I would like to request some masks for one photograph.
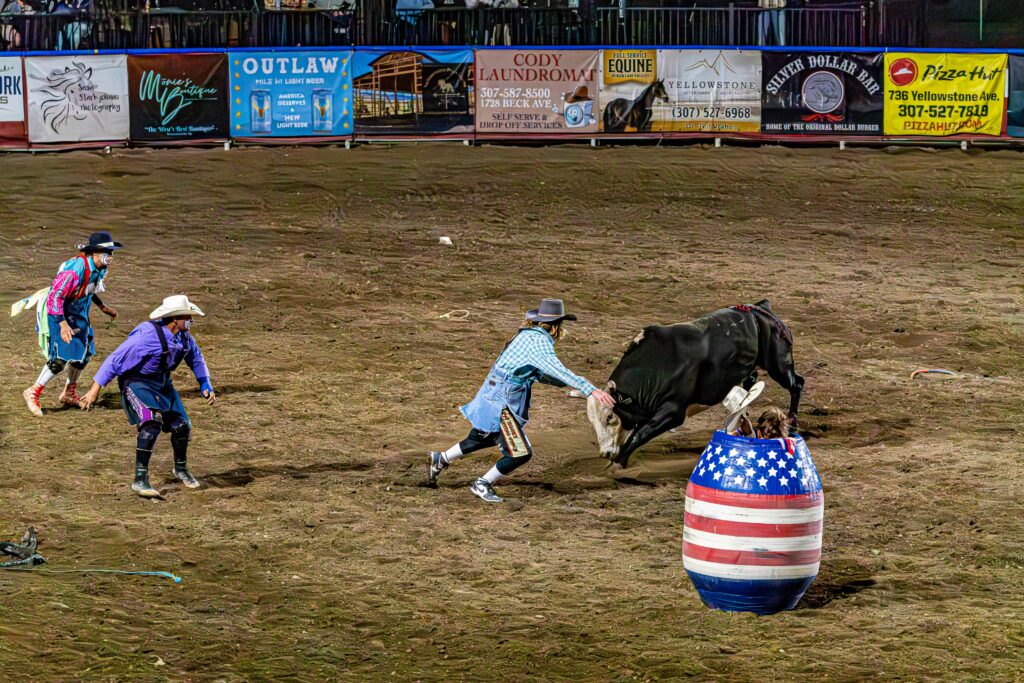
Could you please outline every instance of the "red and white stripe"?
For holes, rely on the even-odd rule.
[[[740,579],[791,579],[815,576],[818,572],[821,550],[823,510],[823,496],[821,491],[801,494],[776,496],[723,491],[690,483],[687,488],[683,545],[683,563],[686,570],[719,578]]]

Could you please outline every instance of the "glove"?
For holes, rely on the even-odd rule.
[[[209,380],[209,378],[205,378],[200,381],[200,387],[201,393],[205,395],[208,392],[214,392],[212,385]]]

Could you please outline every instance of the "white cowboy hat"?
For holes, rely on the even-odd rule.
[[[749,391],[745,390],[741,387],[737,386],[732,388],[726,398],[722,403],[730,413],[725,422],[725,430],[727,433],[735,430],[738,426],[742,417],[746,413],[746,408],[754,402],[762,392],[765,386],[765,382],[761,381],[753,385]]]
[[[150,319],[157,319],[176,316],[187,315],[195,315],[206,316],[199,307],[189,301],[186,295],[173,295],[165,298],[160,306],[151,312]]]

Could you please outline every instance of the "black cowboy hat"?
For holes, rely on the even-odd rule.
[[[575,321],[579,318],[573,314],[566,314],[564,310],[564,305],[562,299],[543,299],[538,309],[528,310],[525,317],[528,321],[554,323],[563,320]]]
[[[123,247],[122,243],[114,241],[110,232],[106,231],[97,231],[90,235],[87,243],[78,245],[78,249],[84,253],[105,252],[110,252]]]

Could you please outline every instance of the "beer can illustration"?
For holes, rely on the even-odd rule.
[[[271,133],[271,125],[272,119],[271,102],[272,100],[270,91],[261,89],[253,89],[250,97],[251,105],[251,133],[267,134]]]
[[[313,115],[313,130],[316,132],[331,132],[333,128],[332,93],[331,89],[314,89],[312,93]]]

